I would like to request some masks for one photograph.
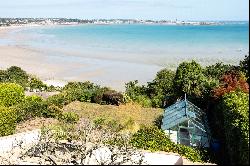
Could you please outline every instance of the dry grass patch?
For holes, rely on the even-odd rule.
[[[50,118],[36,117],[36,118],[25,121],[17,124],[16,129],[16,133],[26,132],[27,131],[31,131],[35,129],[40,129],[44,126],[47,126],[59,123],[57,119]]]
[[[93,103],[79,102],[74,102],[64,107],[63,110],[66,112],[71,111],[77,113],[80,117],[85,118],[87,118],[93,121],[94,120],[98,118],[102,118],[108,120],[114,120],[118,123],[124,125],[126,125],[126,123],[134,123],[134,124],[131,130],[136,130],[138,129],[140,125],[152,125],[157,118],[161,115],[163,114],[163,109],[148,108],[144,108],[137,104],[133,103],[129,103],[125,105],[116,106],[110,105],[101,105]]]

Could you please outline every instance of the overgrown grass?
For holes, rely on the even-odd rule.
[[[142,124],[143,125],[148,126],[153,125],[155,120],[161,115],[163,114],[163,109],[148,108],[144,108],[142,107],[138,104],[132,103],[128,103],[125,105],[116,106],[108,105],[101,105],[92,103],[82,102],[73,102],[63,108],[64,111],[67,112],[69,111],[77,113],[80,117],[81,118],[86,118],[94,122],[101,118],[108,123],[109,122],[117,121],[115,123],[125,126],[125,130],[129,130],[131,132],[136,132]]]

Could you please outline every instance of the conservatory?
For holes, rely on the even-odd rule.
[[[194,147],[209,147],[210,137],[210,132],[208,126],[207,119],[205,113],[199,108],[186,99],[186,96],[185,99],[177,102],[174,104],[166,108],[164,112],[164,116],[162,120],[162,124],[161,128],[163,129],[165,133],[169,135],[171,140],[176,143]]]

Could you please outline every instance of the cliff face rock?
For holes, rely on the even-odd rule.
[[[147,165],[156,164],[167,165],[182,164],[182,159],[180,156],[154,153],[140,151],[132,148],[122,148],[114,146],[108,145],[101,145],[90,143],[83,144],[79,142],[70,142],[66,141],[53,142],[49,142],[41,141],[36,145],[30,148],[22,148],[18,147],[14,148],[10,152],[0,155],[0,164],[6,164],[37,165],[53,165],[57,164],[78,165],[117,165]]]

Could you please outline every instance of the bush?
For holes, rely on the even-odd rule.
[[[47,104],[43,101],[42,101],[41,97],[35,96],[28,96],[30,97],[26,97],[24,102],[18,104],[12,107],[12,109],[16,111],[17,117],[17,122],[19,122],[27,120],[35,117],[39,117],[43,116],[43,112],[47,110]]]
[[[174,143],[172,143],[169,137],[161,130],[154,126],[150,126],[152,127],[142,127],[138,132],[134,134],[130,142],[134,147],[141,148],[146,150],[157,151],[163,151],[170,152],[172,149]]]
[[[17,114],[17,122],[25,121],[26,120],[37,117],[54,118],[59,117],[62,111],[61,110],[61,109],[56,106],[52,105],[47,105],[49,104],[45,101],[43,101],[41,97],[37,96],[30,96],[26,97],[25,101],[19,104],[12,107],[16,112]]]
[[[98,128],[103,128],[101,127],[105,124],[105,120],[107,119],[100,117],[99,117],[95,119],[94,119],[93,123],[94,121],[94,126]]]
[[[75,89],[93,89],[97,87],[92,83],[88,81],[84,82],[69,82],[67,85],[66,84],[62,90],[65,91]]]
[[[94,94],[95,95],[97,95],[97,91],[101,90],[100,89],[100,87],[95,85],[92,83],[88,81],[86,82],[69,82],[62,90],[63,93],[66,101],[69,103],[74,101],[89,102],[93,101]]]
[[[107,128],[108,129],[114,132],[118,132],[124,128],[124,126],[123,126],[115,120],[112,119],[112,120],[107,121],[105,124]]]
[[[68,102],[65,96],[65,94],[61,93],[60,94],[54,95],[47,98],[47,101],[48,105],[54,105],[60,108],[62,108],[64,105],[69,104],[69,100]]]
[[[0,83],[6,82],[8,78],[7,73],[5,70],[0,70]]]
[[[33,77],[29,80],[28,86],[31,92],[32,91],[36,90],[43,91],[47,89],[47,87],[40,79]]]
[[[25,96],[25,101],[32,101],[39,102],[43,101],[42,97],[35,95],[31,95],[33,96]]]
[[[107,91],[103,93],[103,97],[102,99],[105,103],[106,101],[106,104],[116,105],[119,106],[121,102],[122,104],[123,100],[123,96],[122,94],[117,92],[113,90],[111,91],[112,90],[108,91]]]
[[[73,112],[65,112],[67,113],[62,113],[60,117],[59,115],[59,120],[63,121],[67,123],[77,123],[77,122],[79,119],[79,115]]]
[[[8,108],[2,107],[0,107],[0,136],[5,136],[13,134],[15,132],[16,124],[16,115],[15,111],[12,110]]]
[[[57,118],[61,116],[62,112],[62,110],[58,107],[54,105],[50,105],[46,107],[48,108],[46,109],[44,109],[42,113],[42,116],[46,118]]]
[[[121,94],[123,95],[123,103],[127,103],[132,102],[132,100],[129,95],[128,95],[125,93]]]
[[[1,83],[0,86],[0,106],[2,106],[9,107],[19,103],[23,101],[25,96],[24,94],[24,90],[21,86],[14,83]]]
[[[7,78],[9,78],[5,81],[7,82],[16,83],[20,85],[24,88],[27,86],[28,80],[29,77],[27,73],[19,67],[15,66],[12,66],[6,70]]]
[[[142,95],[146,95],[147,88],[144,86],[142,86],[138,85],[138,80],[134,80],[136,81],[131,81],[125,84],[126,91],[124,92],[134,101],[136,100],[137,96]]]
[[[170,139],[164,132],[163,130],[159,129],[155,126],[150,126],[152,127],[142,127],[138,132],[133,135],[130,141],[130,142],[132,146],[146,150],[155,151],[161,151],[178,153],[181,155],[194,162],[199,162],[206,161],[208,157],[209,156],[205,153],[205,151],[193,148],[183,145],[173,143]]]
[[[234,92],[224,95],[223,98],[221,105],[222,105],[222,109],[224,117],[224,128],[225,134],[226,152],[228,153],[229,157],[229,162],[233,164],[244,164],[248,165],[249,163],[249,94],[248,94],[238,91],[239,92]]]
[[[101,104],[105,104],[105,102],[103,100],[103,94],[108,91],[111,90],[107,87],[103,87],[101,88],[96,90],[93,94],[92,99],[91,97],[91,102]]]
[[[149,97],[148,97],[144,95],[140,95],[136,97],[135,102],[136,102],[143,106],[144,107],[152,107],[152,102]]]

